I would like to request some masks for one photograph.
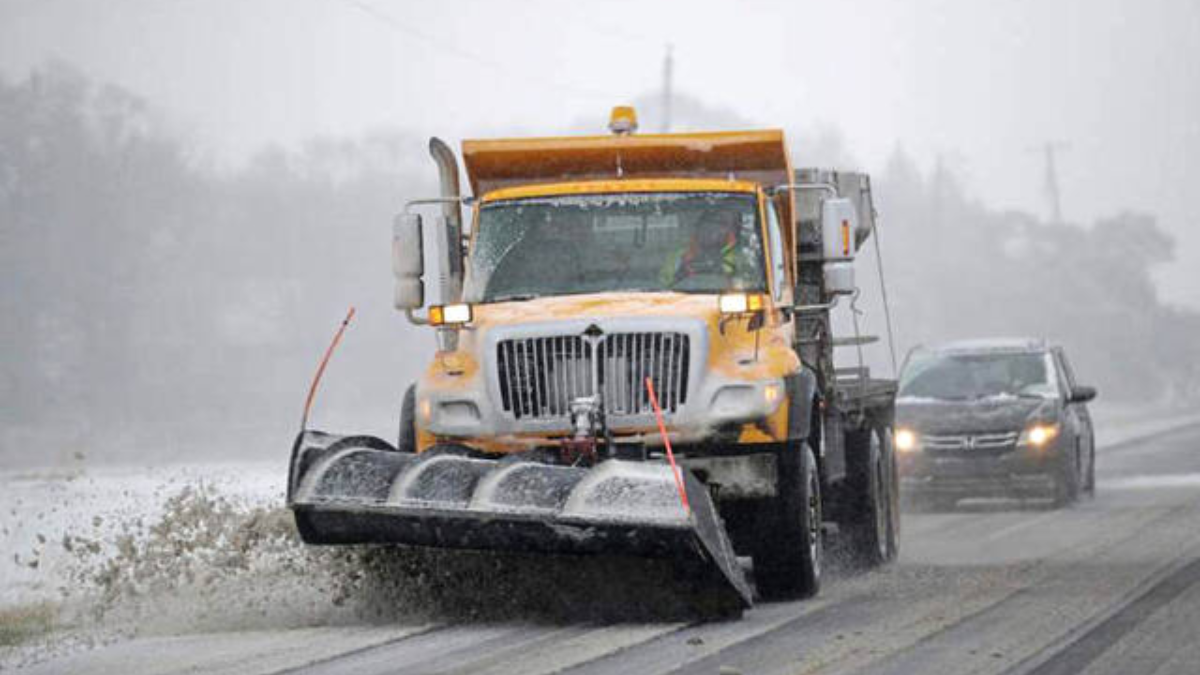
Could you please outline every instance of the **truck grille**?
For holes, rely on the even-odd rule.
[[[577,335],[502,340],[497,344],[497,371],[502,408],[518,419],[567,417],[571,400],[601,392],[608,415],[625,416],[653,413],[643,381],[650,376],[664,413],[673,413],[686,402],[689,364],[689,339],[686,334],[670,332],[609,333],[595,338]]]

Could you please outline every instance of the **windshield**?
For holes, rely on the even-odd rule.
[[[1057,395],[1048,353],[927,353],[914,355],[905,366],[901,374],[899,396],[911,398],[931,398],[947,400],[967,400],[1003,396],[1025,396],[1052,397]]]
[[[766,285],[756,196],[744,193],[620,193],[526,199],[488,203],[481,206],[474,249],[469,264],[463,298],[468,302],[493,302],[551,295],[565,295],[612,291],[673,291],[693,293],[719,293],[729,291],[766,291]]]

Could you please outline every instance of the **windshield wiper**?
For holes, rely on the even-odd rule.
[[[541,297],[537,294],[533,293],[515,293],[511,294],[496,296],[488,299],[488,302],[500,302],[521,301],[525,301]]]
[[[970,396],[965,400],[979,401],[981,400],[1011,398],[1023,399],[1044,400],[1042,396],[1026,392],[1016,392],[1003,391],[999,392],[995,392]]]

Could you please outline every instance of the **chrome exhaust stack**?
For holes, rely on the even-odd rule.
[[[444,304],[455,303],[461,300],[464,269],[462,213],[458,164],[454,153],[448,144],[436,137],[432,137],[429,142],[429,150],[438,167],[440,191],[440,196],[447,201],[442,202],[442,212],[446,222],[445,230],[437,238],[441,254],[440,287],[440,301]]]

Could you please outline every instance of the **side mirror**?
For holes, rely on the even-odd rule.
[[[823,256],[826,261],[853,261],[857,248],[857,232],[859,225],[857,212],[852,201],[845,198],[830,198],[822,201],[822,222]]]
[[[1085,403],[1094,399],[1098,393],[1096,388],[1088,386],[1075,386],[1071,391],[1068,398],[1068,402],[1073,403]]]
[[[826,261],[823,266],[825,293],[831,295],[849,295],[854,293],[856,289],[854,266],[852,262],[834,262]]]
[[[822,211],[823,267],[825,291],[827,295],[845,295],[854,293],[856,287],[853,261],[857,248],[858,215],[853,202],[845,198],[830,198],[822,201]]]
[[[420,214],[402,214],[395,217],[393,224],[392,256],[395,281],[394,306],[399,310],[417,310],[424,306],[424,285],[423,281],[424,267],[423,233],[422,220]]]

